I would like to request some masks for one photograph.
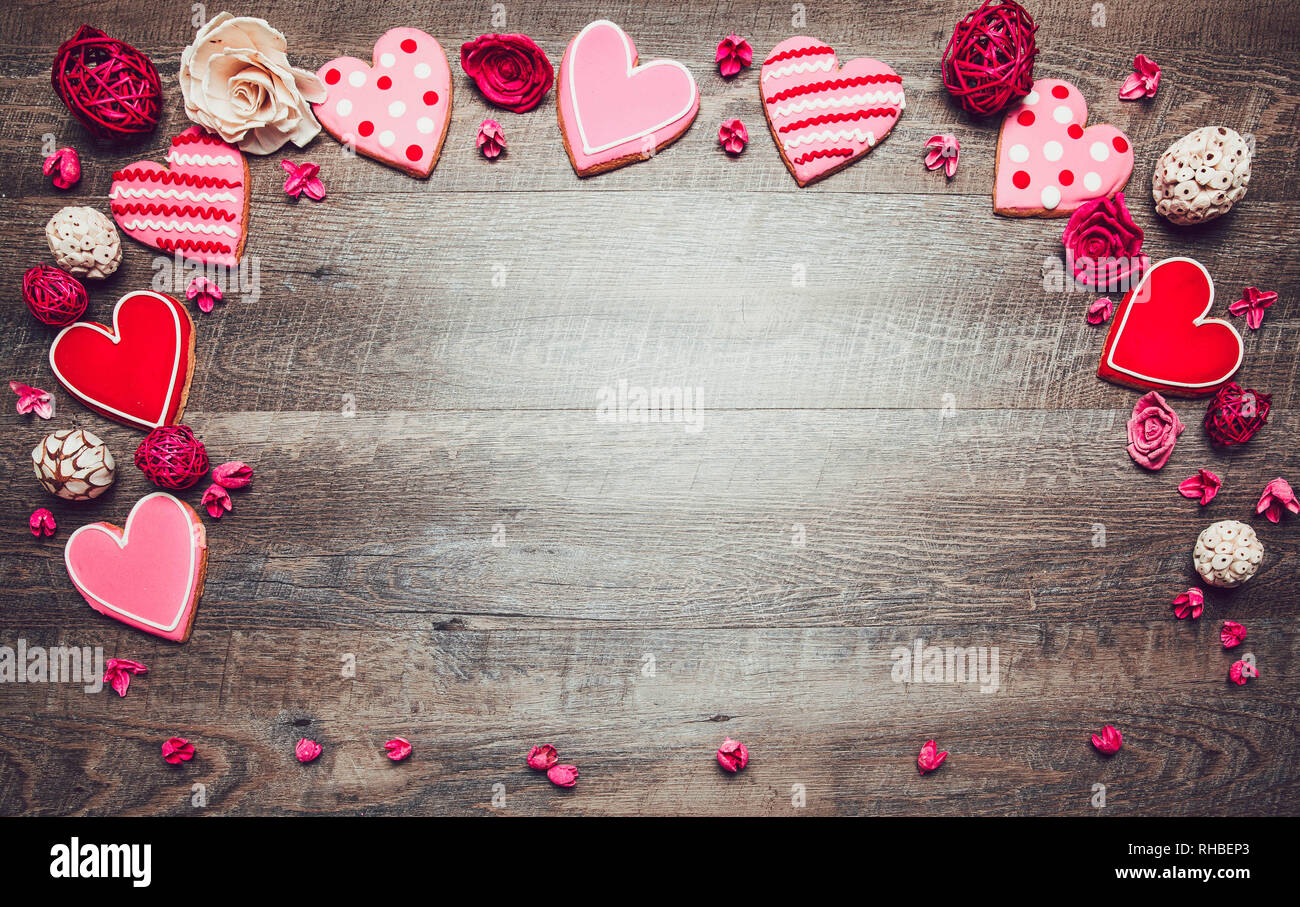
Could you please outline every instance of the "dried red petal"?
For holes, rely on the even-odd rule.
[[[1201,506],[1207,505],[1214,499],[1221,487],[1221,479],[1213,472],[1207,469],[1202,468],[1197,470],[1197,474],[1183,481],[1178,487],[1180,494],[1190,499],[1198,499]]]
[[[395,762],[404,760],[412,753],[412,747],[409,741],[403,737],[397,737],[385,742],[384,746],[387,752],[386,754],[389,759]]]
[[[215,467],[212,471],[212,476],[215,483],[227,489],[237,489],[245,487],[251,483],[253,476],[253,470],[251,466],[240,461],[231,461]]]
[[[947,751],[938,752],[936,741],[932,739],[926,741],[919,753],[917,760],[918,771],[923,775],[935,770],[944,763],[948,755]]]
[[[1176,617],[1181,620],[1189,618],[1199,619],[1203,612],[1204,602],[1204,593],[1199,587],[1190,587],[1187,591],[1176,597],[1172,602]]]
[[[163,742],[161,749],[163,759],[168,763],[174,765],[191,760],[195,754],[195,748],[186,738],[172,737]]]
[[[734,773],[745,768],[749,760],[749,755],[747,747],[739,741],[726,737],[717,751],[717,762],[727,772]]]
[[[322,751],[321,745],[314,741],[307,738],[301,738],[295,746],[295,754],[298,760],[302,763],[308,763],[318,758]]]
[[[71,146],[58,149],[44,160],[43,167],[44,175],[52,177],[52,184],[59,189],[67,189],[79,181],[81,177],[81,169],[78,152]]]
[[[47,537],[53,536],[57,529],[57,524],[51,511],[45,508],[39,508],[29,516],[29,527],[33,536],[39,537],[43,535]]]
[[[131,675],[148,673],[148,668],[142,663],[127,659],[109,658],[103,678],[120,697],[125,697],[128,691]]]
[[[560,787],[569,788],[575,786],[579,776],[579,772],[576,766],[570,765],[557,764],[550,767],[547,771],[547,776],[550,781]]]
[[[1245,639],[1247,635],[1247,629],[1239,623],[1229,620],[1225,620],[1221,629],[1221,639],[1222,643],[1225,648],[1233,648],[1241,644]]]
[[[233,510],[233,504],[226,489],[217,484],[212,484],[205,491],[202,497],[201,502],[213,519],[220,519],[224,513]]]
[[[1252,664],[1243,660],[1239,660],[1232,665],[1229,671],[1229,679],[1238,685],[1245,685],[1249,680],[1259,676],[1257,668]]]
[[[1102,755],[1113,756],[1120,750],[1123,740],[1121,732],[1112,725],[1105,725],[1100,734],[1092,734],[1092,744]]]
[[[547,771],[558,762],[558,754],[554,746],[547,744],[532,747],[527,757],[527,766],[540,771]]]
[[[1287,481],[1279,477],[1269,482],[1266,486],[1258,502],[1256,512],[1263,513],[1268,520],[1273,523],[1278,523],[1283,513],[1300,514],[1300,501]]]

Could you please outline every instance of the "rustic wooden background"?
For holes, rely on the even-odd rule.
[[[1139,153],[1129,198],[1151,256],[1194,255],[1218,281],[1217,314],[1249,283],[1281,293],[1261,331],[1245,333],[1244,383],[1274,393],[1273,422],[1243,450],[1212,451],[1199,425],[1203,402],[1174,403],[1189,427],[1167,469],[1150,475],[1125,455],[1125,423],[1136,394],[1094,378],[1104,331],[1083,321],[1090,294],[1043,289],[1044,260],[1059,259],[1062,222],[998,219],[989,204],[996,128],[963,116],[942,92],[937,63],[952,26],[973,1],[809,2],[800,28],[787,2],[507,2],[501,29],[488,2],[297,1],[235,4],[285,30],[294,61],[310,69],[341,53],[363,56],[386,28],[414,24],[439,37],[455,62],[460,44],[485,31],[526,31],[558,62],[569,37],[597,16],[622,23],[646,57],[673,56],[692,68],[704,96],[695,126],[655,160],[582,182],[572,174],[556,128],[553,96],[525,116],[487,109],[456,63],[454,120],[439,165],[427,182],[343,153],[331,138],[251,162],[255,193],[247,254],[259,260],[262,298],[197,315],[199,363],[186,416],[216,458],[254,463],[257,482],[210,531],[208,586],[188,645],[162,643],[92,613],[68,583],[61,555],[69,531],[95,518],[120,522],[148,484],[129,461],[141,435],[84,411],[60,390],[53,423],[5,415],[0,452],[0,643],[96,645],[150,665],[125,699],[68,685],[0,686],[0,812],[11,814],[1268,814],[1300,812],[1300,631],[1295,624],[1298,524],[1255,522],[1268,549],[1262,574],[1236,594],[1211,593],[1201,622],[1176,622],[1168,602],[1194,581],[1189,556],[1197,532],[1213,519],[1248,518],[1264,483],[1281,474],[1300,484],[1295,240],[1300,11],[1282,2],[1105,2],[1045,0],[1028,4],[1040,24],[1037,74],[1072,79],[1089,99],[1093,118],[1125,129]],[[110,173],[135,158],[162,159],[168,139],[186,125],[174,72],[194,29],[188,2],[7,3],[0,12],[0,190],[3,376],[55,389],[46,358],[51,335],[24,312],[18,287],[24,269],[49,260],[42,225],[64,203],[106,205]],[[846,57],[876,55],[904,75],[909,107],[893,134],[870,158],[802,192],[786,172],[763,123],[755,67],[726,83],[712,64],[715,43],[732,29],[751,39],[757,60],[791,33],[819,35]],[[48,69],[56,47],[84,20],[139,46],[160,66],[167,124],[132,148],[96,146],[52,95]],[[1257,139],[1251,192],[1233,214],[1201,229],[1175,230],[1155,215],[1147,191],[1155,157],[1189,129],[1221,122]],[[116,489],[90,506],[56,502],[34,483],[27,452],[46,431],[78,424],[103,435],[122,465]],[[893,682],[891,650],[916,641],[1000,647],[1001,688]],[[633,385],[703,387],[704,429],[596,422],[598,392],[623,378]],[[89,316],[105,320],[117,296],[152,280],[150,251],[128,240],[121,270],[93,291]],[[1244,622],[1263,676],[1243,689],[1229,684],[1217,627],[1227,617]],[[71,193],[54,191],[39,172],[44,134],[81,150],[85,178]],[[550,741],[583,773],[577,788],[561,792],[522,765],[530,744]],[[1116,91],[1139,50],[1160,62],[1165,79],[1154,101],[1121,104]],[[319,161],[329,200],[287,202],[278,161]],[[944,131],[959,136],[962,166],[951,183],[921,166],[925,139]],[[1205,511],[1176,494],[1177,482],[1204,465],[1223,476],[1224,491]],[[510,152],[493,164],[475,154],[474,129],[488,115],[504,124]],[[750,769],[732,778],[715,767],[712,750],[729,734],[752,747]],[[735,115],[750,127],[751,146],[735,161],[717,148],[716,125]],[[161,739],[187,735],[200,755],[178,771],[160,762]],[[1124,752],[1105,762],[1087,741],[1107,721],[1124,730]],[[918,778],[914,756],[930,736],[952,755],[938,774]],[[57,513],[59,536],[33,541],[25,520],[40,505]],[[400,733],[416,747],[408,763],[389,764],[379,746]],[[292,743],[307,734],[326,747],[317,764],[297,765]],[[206,785],[207,807],[192,806],[193,784]],[[1091,806],[1094,784],[1106,785],[1106,808]]]

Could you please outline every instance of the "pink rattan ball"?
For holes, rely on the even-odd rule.
[[[38,265],[25,272],[22,286],[24,299],[31,314],[44,324],[55,327],[63,327],[79,319],[87,308],[87,293],[83,285],[74,277],[61,269],[45,265]]]
[[[957,24],[943,55],[942,71],[945,87],[964,109],[977,116],[987,116],[1005,109],[1009,104],[1028,93],[1032,89],[1034,61],[1037,51],[1034,35],[1037,27],[1029,13],[1013,0],[994,3],[987,0]]]
[[[158,73],[148,57],[130,45],[110,37],[98,29],[84,24],[74,36],[59,46],[52,68],[51,79],[54,90],[73,115],[90,131],[101,138],[115,138],[151,132],[158,124],[161,108],[161,89]]]
[[[171,489],[183,489],[193,486],[209,469],[209,461],[204,445],[195,436],[190,428],[184,425],[155,427],[141,442],[136,452],[134,462],[150,481],[159,487]]]

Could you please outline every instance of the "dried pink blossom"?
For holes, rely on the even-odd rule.
[[[726,737],[717,751],[717,762],[724,770],[730,773],[735,773],[745,768],[749,760],[749,753],[747,747],[739,741]]]
[[[1255,287],[1251,286],[1244,289],[1242,298],[1229,305],[1229,312],[1235,316],[1245,316],[1248,327],[1252,330],[1260,329],[1267,308],[1277,301],[1278,293],[1270,291],[1261,291]]]
[[[216,302],[223,301],[223,293],[220,286],[203,275],[196,275],[189,284],[185,292],[186,298],[195,302],[200,310],[205,313],[212,312]]]
[[[1201,506],[1207,505],[1214,499],[1221,487],[1221,479],[1213,472],[1207,469],[1201,468],[1196,474],[1183,481],[1178,487],[1179,492],[1185,497],[1192,499],[1198,499]]]
[[[526,760],[529,767],[541,771],[547,771],[558,762],[558,755],[554,746],[548,744],[532,747]]]
[[[720,74],[725,78],[730,78],[751,65],[753,56],[752,47],[746,39],[735,34],[730,34],[718,44],[716,52],[716,60]]]
[[[1174,449],[1177,437],[1186,429],[1179,417],[1158,392],[1150,391],[1139,398],[1134,406],[1132,415],[1128,423],[1128,451],[1132,459],[1139,465],[1150,470],[1158,470],[1166,464]]]
[[[1250,680],[1258,677],[1259,673],[1257,667],[1252,663],[1242,660],[1238,660],[1230,667],[1229,674],[1229,679],[1238,685],[1244,685]]]
[[[1180,620],[1190,618],[1199,619],[1203,613],[1204,603],[1204,592],[1198,587],[1190,587],[1187,591],[1176,597],[1172,602],[1176,617]]]
[[[1091,739],[1094,747],[1102,754],[1106,756],[1113,756],[1120,750],[1123,740],[1121,732],[1112,725],[1107,724],[1103,728],[1100,735],[1094,733]]]
[[[1225,620],[1221,629],[1221,642],[1225,648],[1234,648],[1244,642],[1247,635],[1247,630],[1242,624],[1229,620]]]
[[[1288,511],[1293,514],[1300,514],[1300,503],[1291,487],[1287,481],[1279,477],[1269,482],[1266,486],[1257,504],[1256,513],[1263,513],[1268,520],[1273,523],[1278,523],[1284,511]]]
[[[1104,323],[1110,319],[1114,310],[1114,302],[1110,299],[1105,297],[1101,297],[1091,303],[1087,311],[1086,318],[1087,322],[1092,325],[1098,325]]]
[[[214,483],[209,486],[203,494],[201,503],[206,509],[212,519],[219,519],[227,512],[233,510],[233,504],[227,490],[219,485]]]
[[[1134,72],[1127,76],[1119,92],[1119,99],[1124,100],[1135,100],[1148,97],[1153,97],[1157,92],[1161,78],[1161,71],[1159,66],[1146,55],[1140,53],[1135,56],[1133,63]]]
[[[284,192],[291,197],[298,198],[304,191],[311,200],[319,201],[326,198],[326,190],[322,181],[318,176],[320,169],[318,164],[311,162],[296,164],[287,159],[283,159],[280,164],[287,175],[284,185]]]
[[[721,146],[729,155],[739,155],[747,145],[749,138],[747,130],[742,121],[738,119],[729,119],[720,125],[718,133],[718,139]]]
[[[919,773],[923,775],[935,770],[945,762],[948,755],[947,751],[938,752],[936,741],[932,739],[926,741],[918,754],[917,765]]]
[[[29,386],[12,379],[9,384],[10,388],[19,398],[16,404],[16,410],[18,414],[23,415],[34,413],[41,419],[47,420],[53,417],[55,410],[54,400],[49,392]]]
[[[212,475],[216,484],[227,489],[237,489],[245,487],[251,483],[253,476],[253,470],[251,466],[240,461],[230,461],[215,467],[212,471]]]
[[[386,751],[387,758],[395,762],[399,762],[409,757],[412,751],[412,747],[409,741],[403,737],[396,737],[385,742],[384,746]]]
[[[142,663],[129,659],[109,658],[103,678],[120,697],[126,697],[131,679],[131,675],[148,673],[148,668]]]
[[[948,180],[954,177],[958,166],[960,150],[960,146],[956,136],[949,134],[932,136],[926,143],[925,147],[929,149],[925,159],[925,166],[932,171],[942,168]]]
[[[572,765],[557,764],[547,770],[547,777],[555,785],[565,788],[570,788],[576,785],[579,775],[578,768]]]
[[[307,763],[312,761],[319,757],[322,751],[321,745],[314,741],[307,738],[301,738],[295,746],[295,755],[299,762],[303,763]]]
[[[52,537],[57,529],[57,524],[51,511],[45,508],[41,508],[34,511],[29,518],[29,525],[32,535],[38,537],[43,536]]]
[[[480,125],[476,138],[476,146],[485,158],[490,160],[498,157],[507,147],[503,129],[497,121],[490,119],[485,119]]]
[[[195,748],[186,738],[172,737],[162,743],[161,747],[162,757],[167,763],[175,765],[191,760],[195,754]]]
[[[81,177],[81,167],[78,153],[74,147],[64,147],[58,149],[44,160],[43,167],[44,175],[52,177],[52,184],[59,189],[68,189],[79,181]]]

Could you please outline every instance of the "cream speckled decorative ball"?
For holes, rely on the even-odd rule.
[[[52,494],[69,501],[83,501],[92,499],[103,493],[115,481],[115,462],[111,453],[99,437],[83,429],[64,429],[48,434],[32,452],[35,473],[42,486]]]
[[[1253,527],[1238,521],[1224,520],[1210,525],[1198,537],[1193,553],[1195,569],[1205,582],[1215,587],[1233,587],[1244,583],[1255,575],[1262,561],[1264,549]]]
[[[1231,128],[1219,126],[1200,128],[1177,140],[1158,159],[1152,176],[1152,192],[1157,212],[1176,224],[1186,225],[1210,221],[1226,213],[1246,194],[1251,174],[1251,153],[1245,140]]]
[[[74,275],[97,279],[106,278],[116,271],[120,263],[122,254],[120,237],[112,221],[96,209],[88,207],[64,207],[47,222],[46,233],[48,243],[58,266]]]

